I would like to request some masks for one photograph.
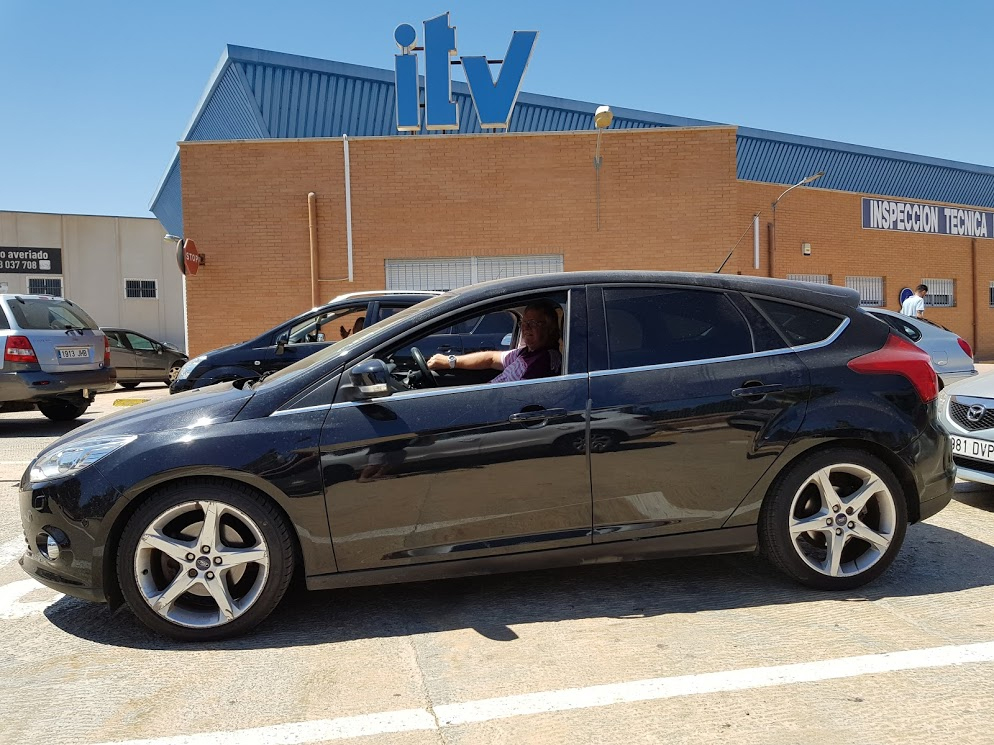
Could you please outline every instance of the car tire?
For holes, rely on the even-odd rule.
[[[759,522],[760,549],[774,566],[797,581],[812,588],[828,590],[848,590],[868,583],[884,572],[892,562],[903,542],[907,527],[907,507],[903,489],[891,470],[882,460],[864,451],[838,448],[819,452],[800,459],[777,478],[762,507]]]
[[[140,382],[134,381],[128,381],[124,382],[118,381],[118,385],[125,389],[131,390],[137,388]]]
[[[56,421],[70,421],[75,419],[82,415],[86,411],[90,404],[89,400],[80,398],[79,401],[63,399],[55,399],[38,403],[38,409],[45,416],[51,420]]]
[[[138,619],[155,632],[180,641],[214,641],[244,634],[268,617],[284,595],[294,572],[294,545],[289,526],[275,503],[244,485],[203,480],[169,486],[157,492],[140,506],[124,527],[117,555],[118,582],[125,600]],[[205,516],[213,518],[205,526]]]
[[[168,372],[167,377],[164,382],[168,385],[170,385],[178,379],[182,364],[175,364],[170,367]]]

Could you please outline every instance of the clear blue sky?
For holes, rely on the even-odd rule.
[[[859,144],[994,166],[994,89],[990,81],[994,54],[988,42],[994,23],[994,2],[773,2],[754,0],[667,3],[605,0],[465,2],[252,0],[139,2],[0,0],[0,210],[143,216],[226,43],[391,69],[394,51],[393,30],[400,22],[420,26],[424,20],[450,10],[460,53],[501,58],[515,29],[541,32],[523,85],[525,91]]]

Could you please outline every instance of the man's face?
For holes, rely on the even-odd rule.
[[[549,320],[544,313],[535,309],[525,311],[522,323],[522,338],[526,346],[532,350],[545,347],[552,334]]]

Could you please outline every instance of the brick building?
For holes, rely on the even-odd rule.
[[[508,133],[481,132],[465,89],[453,82],[453,97],[463,109],[458,133],[397,135],[393,122],[392,72],[235,47],[229,47],[151,207],[169,232],[194,239],[207,262],[186,284],[189,347],[192,354],[242,339],[338,293],[377,288],[442,289],[510,273],[608,268],[714,271],[736,245],[724,272],[807,279],[858,288],[865,304],[898,308],[900,289],[926,282],[932,290],[927,315],[972,342],[979,357],[994,356],[994,172],[992,168],[617,108],[613,125],[601,134],[601,168],[594,168],[593,104],[521,94]],[[785,195],[776,205],[775,234],[772,203],[793,185],[820,170],[826,175]]]

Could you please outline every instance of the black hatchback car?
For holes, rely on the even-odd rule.
[[[777,568],[804,585],[831,590],[854,588],[879,576],[895,558],[909,525],[945,507],[955,480],[948,438],[935,421],[936,377],[924,352],[860,309],[855,290],[758,278],[673,273],[593,272],[522,277],[463,288],[420,303],[264,379],[194,391],[83,426],[39,453],[20,482],[20,509],[28,546],[20,564],[36,580],[78,598],[128,604],[141,621],[162,634],[189,640],[217,639],[245,632],[273,611],[296,571],[318,589],[651,557],[761,550]],[[497,370],[430,369],[419,346],[445,329],[503,311],[520,320],[536,302],[559,309],[562,367],[552,376],[490,383]],[[517,321],[510,344],[517,350],[523,325]]]

